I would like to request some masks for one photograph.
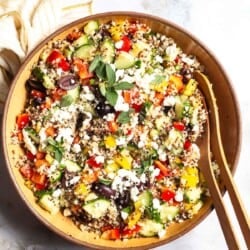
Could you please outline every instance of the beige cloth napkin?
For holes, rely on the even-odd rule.
[[[75,20],[91,14],[92,8],[92,0],[14,0],[7,0],[3,1],[0,1],[0,113],[2,113],[5,99],[6,97],[12,80],[19,68],[22,62],[30,51],[42,40],[47,36],[60,27]]]

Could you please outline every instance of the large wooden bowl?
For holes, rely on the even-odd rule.
[[[80,231],[68,218],[64,217],[60,214],[56,215],[51,215],[42,209],[36,204],[35,199],[32,193],[24,184],[24,180],[15,165],[16,160],[22,152],[19,146],[11,144],[11,133],[15,124],[17,114],[22,111],[26,99],[25,82],[28,79],[32,65],[38,60],[39,55],[45,44],[59,38],[63,38],[75,27],[82,27],[82,25],[92,19],[97,19],[101,22],[105,22],[122,18],[127,18],[130,20],[140,20],[150,26],[152,30],[157,31],[172,37],[186,53],[195,55],[198,59],[206,68],[206,73],[213,84],[214,90],[219,108],[222,128],[221,132],[225,151],[227,158],[233,172],[235,170],[240,150],[241,138],[240,120],[238,107],[232,87],[229,80],[220,64],[214,56],[200,41],[184,30],[171,22],[155,17],[149,15],[130,12],[113,12],[94,15],[81,19],[62,28],[49,37],[44,41],[29,55],[20,69],[14,80],[9,93],[4,111],[2,136],[4,153],[8,169],[14,184],[23,200],[33,213],[48,227],[56,233],[67,239],[84,246],[99,249],[147,249],[164,244],[178,238],[193,228],[207,216],[212,208],[211,200],[208,200],[200,211],[194,218],[179,224],[174,224],[168,228],[166,237],[162,239],[150,238],[131,239],[126,241],[109,241],[101,239],[96,239],[96,235],[86,232]]]

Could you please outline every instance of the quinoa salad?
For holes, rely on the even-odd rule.
[[[71,30],[64,39],[54,41],[47,44],[31,70],[30,78],[26,81],[27,101],[22,113],[17,116],[13,140],[21,146],[24,152],[18,161],[17,165],[27,187],[32,190],[39,206],[53,214],[61,213],[72,220],[80,229],[95,233],[103,239],[114,240],[138,237],[163,237],[167,234],[169,226],[174,223],[180,223],[193,217],[203,205],[207,191],[204,179],[198,168],[200,151],[196,141],[202,133],[207,116],[198,87],[198,83],[193,77],[194,70],[204,70],[194,56],[185,54],[172,38],[155,32],[143,23],[123,19],[101,24],[96,20],[91,20],[81,27]]]

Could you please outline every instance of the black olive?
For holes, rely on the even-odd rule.
[[[129,206],[129,205],[131,201],[130,192],[128,191],[124,191],[124,193],[119,195],[119,196],[115,201],[115,202],[119,209],[125,208],[125,207]]]
[[[190,69],[189,69],[187,65],[184,65],[182,69],[181,68],[180,73],[183,77],[183,83],[186,83],[184,84],[188,83],[188,82],[192,77],[192,73]]]
[[[82,125],[82,123],[85,119],[87,116],[86,114],[80,112],[77,117],[76,125],[75,129],[76,131],[80,129]]]
[[[105,102],[105,97],[102,95],[98,86],[90,86],[90,89],[98,101],[99,100],[101,102]]]
[[[114,113],[115,112],[114,108],[110,105],[104,102],[100,102],[96,107],[95,109],[97,113],[100,117],[102,117],[110,113]]]
[[[78,86],[78,84],[76,78],[72,75],[68,75],[61,77],[57,82],[58,86],[63,89],[66,90],[74,89],[74,88]]]
[[[41,105],[44,101],[44,99],[40,97],[36,97],[34,98],[33,99],[32,103],[34,106],[38,106]]]
[[[91,188],[91,190],[98,194],[103,196],[107,198],[110,198],[115,197],[116,193],[110,186],[105,185],[101,183],[94,183]]]
[[[167,113],[171,110],[172,106],[164,106],[163,110],[165,114],[169,114]]]
[[[28,90],[33,89],[35,89],[45,93],[46,92],[46,88],[43,85],[41,81],[34,79],[31,78],[27,80],[26,83],[26,87]]]

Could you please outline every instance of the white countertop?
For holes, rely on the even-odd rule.
[[[115,10],[125,10],[145,12],[153,14],[170,20],[184,27],[196,36],[202,41],[213,51],[224,67],[232,81],[240,106],[242,117],[242,128],[243,132],[242,145],[242,150],[237,170],[235,176],[235,180],[247,210],[250,211],[250,162],[250,100],[249,96],[250,76],[249,77],[250,67],[249,61],[250,55],[250,38],[249,34],[250,20],[250,0],[209,0],[139,0],[135,1],[129,0],[125,1],[115,0],[94,0],[93,13]],[[3,161],[3,157],[1,153],[0,184],[0,250],[15,250],[19,249],[40,250],[44,249],[49,250],[55,249],[62,250],[72,250],[83,249],[61,238],[50,231],[38,221],[20,199],[16,191],[12,186]],[[195,250],[223,250],[227,248],[216,214],[213,211],[203,222],[194,229],[179,239],[156,249],[159,250],[172,250],[176,249]],[[236,222],[234,215],[232,215],[236,229],[239,233],[239,228]],[[232,214],[232,208],[229,204],[229,210]],[[229,200],[226,194],[225,200],[228,202]],[[242,249],[247,249],[243,245]]]

